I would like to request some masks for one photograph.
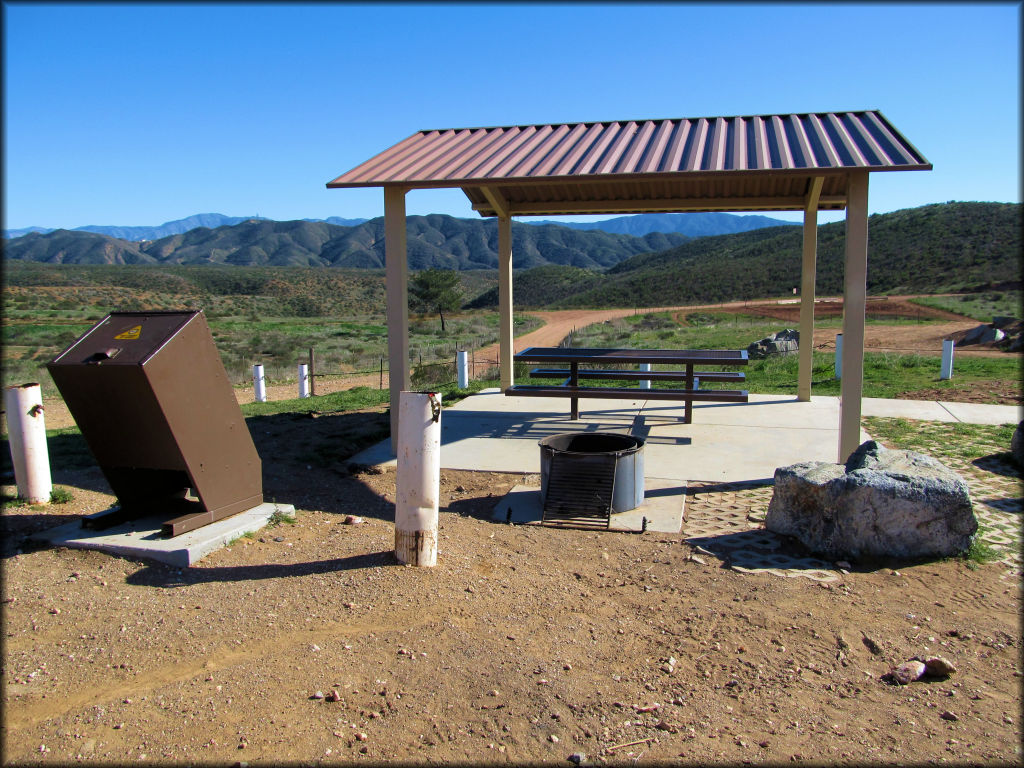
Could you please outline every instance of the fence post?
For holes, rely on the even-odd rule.
[[[303,363],[298,363],[298,382],[299,398],[307,398],[310,396],[309,387],[308,365]]]
[[[4,398],[10,449],[17,488],[18,496],[33,504],[49,502],[52,490],[51,474],[47,446],[40,384],[36,383],[22,384],[5,388]]]
[[[262,364],[257,364],[253,366],[253,377],[255,402],[266,402],[267,399],[266,394],[264,372],[264,368]]]
[[[464,389],[468,387],[468,383],[469,375],[467,361],[467,353],[464,349],[457,352],[457,384],[460,389]]]
[[[382,390],[383,388],[383,373],[384,367],[383,358],[380,358],[380,368],[379,389]]]
[[[651,380],[639,380],[639,389],[651,389]],[[652,371],[652,363],[641,363],[638,368],[642,371]]]
[[[842,373],[842,352],[843,336],[841,333],[836,335],[835,367],[835,379],[841,379]]]
[[[308,377],[309,387],[309,396],[315,396],[315,361],[314,350],[311,346],[309,350]]]
[[[954,351],[955,343],[953,339],[944,339],[943,342],[941,367],[940,372],[940,379],[951,379],[953,374]]]

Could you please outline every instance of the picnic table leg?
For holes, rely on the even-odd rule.
[[[693,388],[694,380],[692,363],[687,363],[685,367],[686,377],[686,390],[692,390]],[[685,400],[684,423],[692,423],[692,400],[690,399]]]
[[[579,382],[578,369],[578,362],[570,362],[570,386],[576,388]],[[578,399],[577,397],[571,397],[571,420],[578,420],[580,416],[579,412]]]

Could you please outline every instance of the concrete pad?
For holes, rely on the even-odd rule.
[[[683,478],[694,481],[730,482],[772,480],[776,468],[806,461],[836,462],[838,457],[838,428],[753,429],[749,427],[720,425],[686,424],[661,427],[655,436],[650,437],[645,447],[645,471],[653,476]]]
[[[639,532],[643,530],[643,518],[647,517],[647,531],[676,534],[681,531],[683,518],[686,483],[673,480],[646,478],[644,485],[645,494],[644,503],[632,510],[612,514],[610,518],[610,530],[622,532]],[[543,514],[541,502],[541,490],[539,486],[517,485],[496,505],[492,519],[499,522],[510,522],[523,525],[541,525]]]
[[[693,403],[693,423],[705,425],[729,425],[762,428],[792,428],[807,425],[838,427],[839,419],[839,397],[814,397],[809,401],[799,401],[795,396],[749,394],[747,403]],[[648,401],[642,410],[645,417],[663,416],[668,420],[681,420],[683,412],[682,404],[668,401]]]
[[[804,403],[792,396],[751,394],[747,404],[706,403],[693,405],[693,424],[683,424],[684,404],[660,401],[581,400],[582,418],[576,422],[568,418],[568,404],[564,398],[507,397],[497,387],[443,409],[441,467],[448,469],[529,473],[539,473],[539,439],[562,432],[603,431],[630,434],[646,439],[645,460],[647,476],[677,480],[733,482],[772,479],[775,468],[805,461],[837,461],[840,397],[816,396]],[[984,405],[864,398],[862,413],[869,415],[981,423],[1013,423],[1020,419],[1020,409],[1013,406]],[[355,456],[352,460],[364,464],[396,464],[387,440]],[[861,429],[860,443],[871,438]]]
[[[178,567],[187,567],[242,535],[262,529],[276,512],[294,518],[295,510],[294,505],[264,503],[251,509],[172,538],[164,538],[161,534],[162,523],[167,519],[167,515],[155,515],[137,519],[100,531],[86,529],[77,521],[38,533],[29,538],[58,547],[99,550],[130,558],[146,558]]]
[[[1008,405],[949,402],[942,401],[938,404],[948,412],[958,421],[967,423],[996,425],[1005,424],[1018,424],[1024,417],[1024,407]]]
[[[957,420],[936,401],[902,400],[875,398],[862,398],[862,416],[869,416],[895,418],[905,418],[932,421],[949,422]]]

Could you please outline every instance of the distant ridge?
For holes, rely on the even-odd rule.
[[[247,221],[269,220],[264,217],[256,216],[233,217],[217,213],[203,213],[176,220],[166,222],[158,226],[88,225],[65,231],[80,232],[89,232],[133,242],[158,239],[187,232],[198,227],[214,228],[234,225]],[[18,237],[35,232],[45,234],[57,231],[57,229],[37,227],[5,230],[4,237],[9,239]],[[304,221],[315,222],[323,221],[340,226],[355,226],[367,220],[359,218],[350,219],[334,216],[327,219],[304,219]]]
[[[599,230],[603,232],[641,237],[653,233],[677,233],[692,237],[701,237],[749,231],[766,227],[792,225],[794,223],[759,215],[739,215],[711,212],[707,213],[646,214],[610,218],[592,222],[568,222],[549,220],[534,221],[525,219],[521,222],[535,226],[553,225],[583,231]],[[252,220],[271,221],[259,216],[235,217],[214,213],[205,213],[167,222],[159,226],[123,226],[89,225],[68,230],[91,232],[134,242],[157,239],[186,232],[197,227],[214,228],[233,225]],[[309,218],[301,219],[307,222],[323,222],[338,226],[352,227],[365,223],[368,219],[333,216],[325,219]],[[46,234],[57,230],[39,227],[5,230],[4,237],[10,239],[34,232]]]
[[[736,233],[777,226],[791,226],[795,223],[759,215],[739,215],[715,212],[691,212],[689,213],[639,214],[589,222],[532,221],[528,222],[535,225],[554,224],[580,230],[599,229],[606,232],[642,236],[652,232],[679,233],[692,238]]]
[[[130,241],[94,232],[59,230],[47,233],[34,232],[4,242],[4,259],[63,264],[220,264],[250,266],[312,266],[380,269],[384,267],[384,220],[381,216],[354,226],[341,226],[321,221],[278,221],[250,218],[235,224],[212,228],[201,226],[154,240]],[[513,221],[515,244],[513,263],[517,270],[550,264],[603,270],[627,258],[677,246],[689,239],[679,233],[652,233],[639,237],[595,231],[581,231],[559,226],[530,226]],[[439,214],[407,217],[409,269],[443,268],[460,270],[491,269],[498,267],[496,219],[461,219]]]

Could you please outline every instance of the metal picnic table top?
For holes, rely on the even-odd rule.
[[[673,363],[709,365],[748,365],[748,355],[746,350],[717,350],[615,349],[601,348],[530,347],[516,354],[513,359],[518,362],[595,363],[673,364]]]

